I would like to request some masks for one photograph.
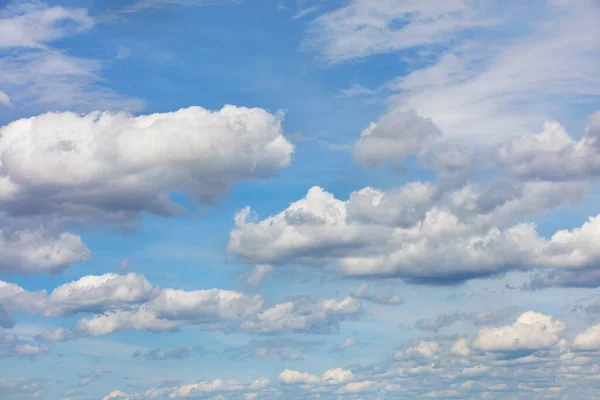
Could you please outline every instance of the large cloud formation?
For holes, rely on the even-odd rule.
[[[48,294],[44,291],[30,292],[15,284],[0,281],[0,327],[13,327],[13,313],[24,312],[49,318],[63,317],[80,314],[88,314],[77,321],[72,331],[62,328],[51,329],[35,337],[43,343],[61,342],[83,336],[98,336],[126,330],[143,330],[155,332],[173,331],[190,324],[201,325],[207,328],[229,331],[234,329],[263,334],[290,332],[328,333],[337,330],[342,321],[359,318],[363,313],[360,301],[350,297],[339,300],[329,299],[318,301],[308,298],[299,298],[272,305],[265,306],[263,297],[225,289],[184,290],[154,286],[143,276],[132,273],[122,275],[109,273],[102,275],[89,275],[57,287]]]
[[[471,184],[441,195],[432,184],[416,182],[387,192],[368,188],[352,193],[347,201],[339,200],[319,187],[310,188],[305,198],[293,203],[285,210],[263,220],[252,219],[249,207],[237,213],[235,229],[230,233],[229,250],[249,262],[277,265],[310,263],[324,266],[334,265],[338,275],[349,277],[399,277],[414,282],[457,282],[476,277],[498,274],[509,270],[553,267],[569,269],[597,267],[600,257],[596,243],[599,239],[600,216],[592,217],[580,227],[570,231],[562,230],[547,238],[539,235],[533,223],[519,223],[520,217],[542,211],[579,198],[586,183],[570,182],[560,184],[541,182],[525,182],[521,187],[502,184],[481,189]]]
[[[280,116],[271,114],[262,109],[227,106],[213,113],[201,107],[192,107],[168,113],[134,116],[124,113],[95,112],[87,115],[78,115],[70,112],[45,114],[31,118],[18,120],[0,128],[0,206],[13,215],[56,214],[63,216],[101,216],[105,218],[137,218],[143,211],[168,216],[184,212],[183,207],[173,202],[169,196],[172,191],[184,191],[196,202],[206,204],[213,202],[239,180],[271,176],[290,162],[294,146],[282,136]]]

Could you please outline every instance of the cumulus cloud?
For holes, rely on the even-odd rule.
[[[13,357],[30,358],[34,358],[41,355],[49,353],[50,349],[46,346],[42,346],[34,344],[17,342],[18,343],[13,344],[7,348],[0,348],[0,358],[5,357]]]
[[[501,273],[516,269],[555,268],[588,268],[596,266],[600,256],[596,250],[598,217],[593,217],[579,228],[570,231],[560,230],[548,238],[539,235],[533,223],[518,223],[519,219],[580,199],[586,185],[578,182],[555,184],[544,182],[526,182],[519,187],[504,183],[494,184],[482,189],[470,184],[440,195],[430,185],[416,182],[388,192],[368,188],[352,193],[347,201],[339,200],[319,187],[312,187],[305,197],[278,214],[259,220],[245,207],[235,217],[236,228],[230,233],[229,251],[238,254],[245,262],[268,263],[274,266],[285,264],[317,264],[325,267],[333,265],[338,275],[348,277],[399,277],[411,282],[452,283]]]
[[[121,330],[130,330],[169,331],[176,330],[183,323],[198,324],[222,324],[255,314],[262,306],[262,296],[248,296],[238,292],[216,289],[189,291],[173,289],[162,289],[159,295],[147,302],[141,305],[138,309],[109,311],[102,314],[97,314],[90,318],[84,318],[78,321],[75,328],[79,334],[88,335],[104,335]]]
[[[187,384],[173,389],[169,396],[171,398],[194,398],[203,397],[208,393],[229,393],[233,394],[238,392],[253,391],[258,391],[264,389],[270,382],[268,378],[259,378],[249,382],[240,382],[231,380],[227,381],[219,379],[212,381],[202,381],[192,384]]]
[[[416,114],[412,109],[406,112],[400,111],[386,114],[376,123],[372,123],[362,132],[360,140],[354,146],[354,156],[359,162],[370,167],[376,167],[388,162],[402,163],[407,156],[423,152],[429,143],[441,136],[441,132],[430,119],[424,118]]]
[[[362,313],[360,302],[350,296],[341,300],[329,299],[316,303],[304,301],[290,301],[277,304],[257,314],[255,318],[242,322],[241,327],[246,330],[259,333],[301,332],[322,333],[330,333],[338,330],[340,322],[344,320],[358,318]]]
[[[309,373],[286,369],[279,374],[279,379],[282,383],[289,384],[330,384],[334,385],[344,383],[353,380],[354,376],[352,371],[341,368],[336,368],[325,371],[322,375],[318,376]]]
[[[82,312],[101,312],[116,308],[120,308],[145,302],[157,296],[160,291],[160,287],[155,287],[143,276],[130,273],[122,276],[111,272],[97,276],[92,275],[83,277],[78,280],[61,285],[54,289],[47,298],[43,313],[47,317],[70,315]]]
[[[135,117],[124,113],[97,112],[85,115],[78,115],[70,112],[45,114],[31,118],[18,120],[0,128],[0,189],[0,205],[10,213],[19,215],[56,214],[66,217],[75,216],[135,219],[145,212],[166,216],[181,214],[185,209],[170,199],[168,192],[178,190],[186,191],[194,201],[203,204],[211,204],[239,180],[271,176],[290,162],[293,147],[281,134],[281,118],[262,109],[226,106],[220,110],[212,112],[200,107],[192,107],[169,113],[145,115]]]
[[[59,272],[74,263],[86,260],[91,254],[79,236],[69,233],[55,235],[40,229],[33,231],[5,231],[0,228],[0,273],[32,274],[46,272]],[[2,187],[0,178],[0,192]]]
[[[573,340],[572,345],[575,350],[584,351],[595,351],[600,350],[600,324],[598,324],[588,328],[583,332],[577,335]]]
[[[491,352],[506,352],[527,350],[532,351],[549,348],[557,344],[561,338],[566,327],[565,323],[550,316],[535,312],[530,311],[522,314],[518,317],[514,324],[506,326],[491,328],[484,328],[480,329],[476,338],[472,344],[474,349]]]
[[[600,175],[600,111],[591,116],[583,137],[578,142],[569,136],[562,125],[556,122],[547,122],[542,132],[514,139],[497,149],[497,160],[503,165],[507,166],[511,174],[528,179],[567,180],[582,179]]]

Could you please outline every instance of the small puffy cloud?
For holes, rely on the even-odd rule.
[[[309,373],[286,369],[279,374],[279,379],[282,383],[289,384],[325,384],[338,385],[355,379],[353,373],[349,370],[341,368],[335,368],[325,371],[322,375],[318,376]]]
[[[497,152],[497,158],[498,162],[508,167],[511,174],[527,179],[572,180],[587,178],[600,175],[600,110],[589,117],[589,123],[582,138],[578,142],[569,136],[562,125],[556,122],[546,122],[542,133],[532,134],[512,140],[499,148]]]
[[[356,290],[352,293],[352,297],[371,302],[379,304],[388,305],[398,305],[403,303],[404,299],[398,295],[393,294],[379,293],[367,293],[369,289],[368,284],[364,283]]]
[[[79,236],[69,233],[63,233],[58,236],[40,229],[33,231],[4,231],[0,229],[0,273],[34,274],[44,272],[58,272],[66,268],[71,264],[86,260],[91,254],[90,250],[86,247]],[[2,179],[0,175],[0,203],[2,195]]]
[[[239,180],[272,176],[289,163],[293,152],[293,145],[282,136],[281,115],[274,115],[260,108],[247,108],[228,105],[213,113],[201,107],[192,107],[168,113],[134,116],[124,113],[97,112],[81,115],[69,112],[45,114],[12,122],[0,129],[0,206],[9,213],[23,215],[50,214],[73,220],[103,219],[107,221],[135,221],[145,212],[165,216],[177,215],[185,212],[184,207],[172,201],[168,194],[173,191],[185,191],[197,204],[211,204]]]
[[[116,308],[120,308],[145,302],[157,296],[160,292],[160,288],[154,286],[143,276],[130,273],[123,275],[112,273],[108,273],[98,276],[85,276],[76,281],[69,282],[54,289],[47,298],[44,315],[49,317],[75,314],[81,312],[101,312]]]
[[[175,321],[160,319],[154,314],[145,310],[138,311],[114,311],[101,314],[97,314],[90,318],[84,318],[78,321],[75,326],[75,333],[81,335],[89,335],[93,336],[106,335],[117,331],[126,330],[145,330],[154,332],[171,331],[178,329],[179,323]]]
[[[595,351],[600,350],[600,324],[598,324],[588,328],[583,332],[577,335],[573,340],[572,345],[573,349],[580,351]]]
[[[22,343],[18,342],[5,349],[0,349],[0,358],[5,357],[13,357],[30,358],[34,358],[41,355],[49,353],[50,351],[48,347],[27,343]]]
[[[299,332],[328,333],[338,330],[340,322],[344,320],[358,318],[363,312],[359,301],[351,297],[347,297],[341,300],[327,299],[316,303],[301,301],[290,301],[277,304],[257,314],[256,317],[242,323],[241,327],[246,330],[259,333]]]
[[[451,348],[451,354],[459,356],[466,358],[471,354],[471,349],[470,349],[468,340],[464,339],[460,339],[453,343],[453,344]]]
[[[395,353],[394,358],[398,360],[407,360],[417,358],[432,359],[436,357],[439,353],[441,349],[440,344],[434,341],[430,341],[422,340],[416,345],[407,347],[402,350]]]
[[[490,352],[509,352],[525,350],[533,351],[550,348],[557,344],[561,338],[566,327],[565,323],[550,316],[531,311],[522,314],[518,317],[514,324],[506,326],[491,328],[484,328],[480,329],[476,338],[471,344],[474,349]]]
[[[41,342],[46,343],[51,343],[62,342],[68,340],[72,338],[72,333],[62,327],[54,329],[45,331],[41,334],[35,336],[35,339]]]
[[[412,110],[404,112],[397,110],[383,116],[377,123],[372,123],[362,132],[360,140],[354,145],[354,156],[361,164],[371,167],[376,167],[389,162],[402,163],[406,157],[423,152],[431,142],[442,135],[431,119],[424,118],[418,115]]]
[[[259,378],[249,382],[240,382],[231,380],[227,381],[219,379],[212,381],[203,381],[192,384],[187,384],[173,389],[169,396],[171,398],[194,398],[203,397],[210,393],[222,393],[234,395],[234,393],[249,391],[255,391],[264,389],[270,382],[268,378]]]

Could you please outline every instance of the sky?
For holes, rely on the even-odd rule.
[[[600,32],[600,3],[596,0],[534,0],[530,1],[442,0],[121,0],[35,1],[0,1],[0,399],[326,399],[496,398],[501,399],[600,399]]]

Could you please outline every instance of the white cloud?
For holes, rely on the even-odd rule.
[[[569,136],[562,125],[556,122],[549,122],[544,125],[543,131],[537,134],[530,134],[520,138],[514,139],[497,149],[497,158],[500,163],[507,166],[512,174],[520,177],[555,180],[578,179],[600,175],[600,110],[589,118],[589,124],[583,137],[578,142]]]
[[[237,292],[217,289],[190,291],[171,289],[162,289],[158,296],[143,304],[136,310],[125,310],[121,309],[94,315],[92,318],[84,318],[78,321],[75,328],[77,333],[85,335],[104,335],[121,330],[173,331],[177,329],[181,324],[188,323],[218,324],[243,318],[255,314],[262,306],[262,296],[248,296]]]
[[[309,373],[286,369],[279,374],[279,379],[282,383],[289,384],[325,384],[338,385],[350,381],[354,379],[354,374],[349,370],[341,368],[334,368],[326,371],[320,376],[313,375]]]
[[[575,350],[588,351],[592,350],[593,351],[600,350],[600,324],[597,324],[588,328],[583,332],[577,335],[573,340],[572,345]]]
[[[434,341],[430,341],[422,340],[417,345],[408,347],[394,354],[394,358],[398,360],[405,360],[409,359],[418,358],[432,359],[436,358],[439,353],[441,349],[440,344]]]
[[[61,327],[54,329],[45,331],[41,334],[36,336],[35,339],[42,342],[47,343],[53,343],[60,342],[68,340],[72,338],[72,333]]]
[[[342,351],[352,347],[358,344],[358,343],[355,339],[351,338],[347,338],[344,342],[339,345],[338,344],[335,348],[336,351]]]
[[[32,274],[43,272],[58,272],[66,268],[73,263],[86,260],[92,254],[83,243],[80,237],[70,233],[63,233],[55,235],[40,229],[33,231],[4,231],[0,228],[0,272],[9,273]],[[2,178],[0,178],[0,199],[2,187]]]
[[[109,373],[110,371],[103,369],[96,369],[85,375],[80,379],[79,384],[81,386],[89,385],[89,384],[103,376]]]
[[[18,120],[0,128],[1,183],[0,204],[9,211],[18,208],[21,214],[57,213],[64,215],[97,216],[136,219],[144,211],[162,215],[174,215],[184,212],[182,206],[175,203],[169,198],[169,191],[185,190],[195,202],[211,203],[221,196],[238,180],[271,176],[290,162],[293,147],[281,134],[281,118],[262,109],[226,106],[219,111],[211,112],[200,107],[192,107],[169,113],[146,115],[136,117],[123,113],[97,112],[82,116],[72,113],[48,113],[32,118]],[[36,195],[42,189],[44,196]]]
[[[265,264],[261,264],[253,267],[250,273],[244,275],[243,277],[247,286],[251,288],[255,288],[259,287],[265,277],[269,274],[275,270],[271,265]]]
[[[87,10],[81,8],[49,7],[39,3],[21,4],[15,3],[0,11],[0,48],[28,47],[33,48],[44,48],[45,44],[92,28],[94,24],[93,18],[88,15]]]
[[[400,277],[413,282],[458,281],[505,272],[514,269],[528,269],[541,267],[582,268],[596,266],[600,257],[594,244],[598,239],[597,227],[600,217],[594,217],[580,227],[571,231],[557,231],[551,238],[540,237],[533,223],[517,223],[521,217],[534,215],[568,202],[580,199],[585,183],[574,182],[570,183],[526,182],[521,187],[503,184],[481,189],[471,183],[450,192],[439,192],[435,187],[417,182],[407,184],[400,189],[384,192],[368,188],[352,193],[348,201],[342,201],[318,187],[312,187],[304,198],[292,204],[285,211],[258,221],[247,207],[236,215],[236,227],[230,234],[228,250],[237,254],[245,261],[253,263],[268,263],[275,266],[286,264],[313,264],[336,267],[336,272],[342,276],[365,277]]]
[[[361,137],[354,147],[354,156],[361,164],[371,167],[376,167],[388,162],[402,163],[408,155],[423,153],[430,144],[441,136],[441,132],[430,119],[421,117],[411,110],[405,111],[398,110],[384,115],[377,123],[372,123],[361,133]]]
[[[514,12],[505,14],[505,18],[510,18],[513,31],[515,26],[523,26],[524,31],[532,33],[504,43],[481,41],[462,44],[450,50],[433,65],[418,69],[408,75],[398,78],[389,88],[401,92],[390,100],[401,110],[413,109],[422,116],[431,118],[448,139],[465,140],[472,144],[484,145],[500,143],[511,137],[518,137],[532,131],[558,109],[571,109],[575,103],[600,95],[599,73],[597,68],[599,43],[593,36],[582,33],[589,30],[594,31],[599,14],[594,2],[585,1],[577,4],[544,4],[543,11],[524,8],[520,13],[525,19],[514,19]],[[555,54],[562,54],[559,60]],[[503,11],[511,11],[510,6]],[[527,15],[536,15],[528,19]]]
[[[5,105],[9,105],[10,103],[10,97],[4,91],[0,90],[0,104]]]
[[[350,296],[341,300],[327,299],[317,303],[298,301],[290,301],[277,304],[257,314],[255,318],[243,322],[241,327],[246,330],[261,333],[295,332],[329,333],[337,330],[339,323],[343,320],[357,318],[362,312],[360,302]]]
[[[468,7],[469,2],[461,0],[453,0],[440,3],[411,1],[403,2],[388,0],[374,2],[367,0],[353,0],[347,6],[318,17],[312,23],[305,46],[318,51],[325,60],[332,63],[426,45],[448,42],[453,34],[467,29],[487,25],[486,21],[478,17],[476,12]]]
[[[112,273],[107,273],[99,276],[85,276],[77,280],[59,286],[53,290],[47,298],[43,313],[49,317],[74,314],[81,312],[101,312],[115,308],[120,308],[145,302],[157,296],[161,288],[155,287],[142,276],[131,273],[120,275]]]
[[[461,356],[467,358],[471,353],[471,349],[469,348],[469,344],[467,340],[465,339],[460,339],[453,343],[451,350],[451,354]]]
[[[184,385],[174,389],[172,393],[168,396],[171,398],[186,398],[203,397],[203,394],[209,393],[222,392],[226,393],[231,392],[253,391],[260,390],[266,387],[270,382],[268,378],[259,378],[247,383],[235,381],[226,381],[219,379],[212,381],[202,381],[197,383]]]
[[[5,357],[14,357],[33,358],[50,352],[49,348],[45,346],[41,346],[33,344],[27,343],[21,343],[17,342],[6,349],[0,349],[0,358]]]
[[[551,316],[530,311],[522,314],[517,319],[515,323],[511,325],[493,328],[483,328],[479,330],[477,337],[471,344],[474,349],[491,352],[506,352],[524,350],[537,350],[549,348],[557,344],[566,328],[566,323],[555,319]]]

